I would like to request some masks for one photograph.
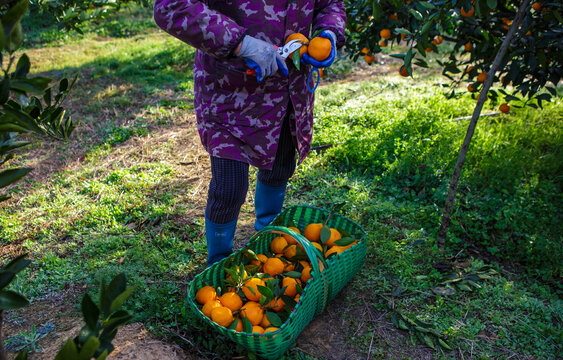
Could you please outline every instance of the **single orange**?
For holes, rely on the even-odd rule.
[[[297,294],[297,285],[301,286],[301,282],[297,279],[289,277],[285,277],[282,281],[282,287],[286,287],[284,294],[288,296],[293,297]]]
[[[535,2],[532,6],[533,10],[538,11],[542,8],[542,4],[539,2]]]
[[[204,304],[212,300],[215,300],[217,297],[216,291],[213,287],[209,286],[204,286],[197,291],[196,296],[196,301],[201,304]]]
[[[471,42],[467,42],[464,46],[465,51],[471,51],[472,49],[472,44]]]
[[[221,304],[219,300],[211,300],[204,305],[202,309],[202,313],[206,316],[210,318],[212,310],[216,308],[221,307]]]
[[[285,248],[288,244],[285,238],[281,236],[278,236],[273,239],[270,244],[270,248],[274,253],[279,254],[283,253],[283,252]]]
[[[385,40],[381,40],[379,43],[380,47],[387,47],[387,41]]]
[[[323,246],[319,243],[315,242],[312,242],[312,245],[316,248],[321,252],[322,255],[323,252]]]
[[[252,325],[259,325],[262,320],[264,315],[264,311],[259,303],[251,301],[248,301],[241,309],[241,316],[248,319]]]
[[[385,28],[380,31],[380,37],[384,39],[389,39],[391,36],[391,32],[390,30]]]
[[[267,262],[264,264],[263,269],[264,273],[270,274],[271,276],[275,276],[284,272],[285,265],[281,259],[277,258],[269,258]]]
[[[301,282],[302,280],[303,284],[307,283],[312,277],[311,275],[312,267],[308,266],[302,270]]]
[[[267,304],[266,305],[267,308],[270,308],[277,312],[281,312],[284,308],[285,303],[284,302],[281,298],[275,298],[277,299],[273,299]]]
[[[288,244],[292,245],[297,244],[297,240],[294,239],[294,238],[287,234],[284,234],[283,236],[285,240],[286,240]],[[299,234],[301,234],[300,230],[298,228],[294,227],[287,227],[290,229],[294,231]]]
[[[336,229],[332,228],[330,230],[331,234],[330,238],[324,244],[330,247],[334,246],[336,241],[341,239],[341,234]]]
[[[211,313],[211,319],[216,323],[221,326],[226,327],[230,326],[234,319],[232,312],[229,308],[220,306],[222,307],[220,307],[214,308]]]
[[[232,311],[236,311],[240,309],[243,303],[241,297],[235,292],[228,292],[219,297],[219,300],[223,306],[228,308]]]
[[[260,321],[260,326],[263,326],[261,327],[266,328],[271,325],[271,323],[268,318],[267,315],[267,313],[265,313],[263,317],[261,323]]]
[[[409,74],[405,66],[403,65],[402,65],[399,70],[400,75],[404,77],[408,77],[409,75]],[[411,71],[412,73],[412,69],[411,67]]]
[[[398,20],[398,15],[395,13],[391,14],[388,17],[389,19],[394,20]]]
[[[253,325],[252,329],[252,333],[255,333],[264,334],[264,328],[260,327],[262,326],[257,325]]]
[[[265,333],[270,332],[274,332],[280,329],[277,327],[271,326],[269,328],[268,326],[265,330]]]
[[[297,246],[295,245],[288,245],[283,252],[284,256],[288,259],[292,259],[296,254],[297,250]]]
[[[474,92],[476,89],[471,85],[473,84],[469,84],[467,88],[468,91],[470,92]]]
[[[258,260],[252,260],[251,263],[253,265],[255,265],[261,268],[265,262],[266,262],[268,258],[266,255],[262,254],[257,254],[257,256]]]
[[[374,62],[375,60],[375,55],[373,54],[367,54],[363,56],[365,57],[364,58],[366,62],[366,63],[370,64]]]
[[[425,47],[425,52],[431,52],[432,50],[432,48],[431,47],[427,47],[426,49]]]
[[[470,17],[474,15],[475,11],[475,9],[473,5],[472,8],[468,11],[466,12],[464,8],[462,7],[460,12],[463,17]]]
[[[344,247],[340,246],[332,246],[325,254],[325,258],[328,258],[330,255],[335,254],[337,255],[340,254],[346,250]]]
[[[262,279],[256,278],[251,278],[247,280],[246,280],[243,287],[242,286],[242,290],[247,299],[255,301],[259,301],[261,293],[259,291],[257,287],[258,285],[262,286],[266,285],[264,281]]]
[[[479,82],[483,83],[486,79],[487,75],[487,72],[484,71],[482,72],[478,75],[476,80]]]
[[[238,317],[235,319],[237,322],[234,330],[237,332],[242,332],[244,327],[243,326],[242,318]]]
[[[329,39],[322,37],[314,37],[309,43],[307,51],[309,55],[314,59],[318,61],[323,61],[327,59],[331,53],[332,47],[331,41]]]
[[[371,53],[371,51],[365,47],[361,50],[361,54],[365,54],[364,55]]]
[[[320,242],[320,233],[323,226],[323,224],[321,223],[314,223],[307,225],[304,231],[304,236],[310,241]]]
[[[299,48],[299,53],[301,58],[304,53],[306,53],[308,48],[307,45],[309,41],[306,36],[300,33],[296,33],[289,35],[286,39],[285,44],[292,40],[300,40],[303,45]],[[292,59],[293,54],[294,56],[295,51],[289,55],[290,60],[291,59]]]
[[[500,105],[499,110],[503,113],[508,113],[510,109],[510,106],[506,103],[504,103]]]

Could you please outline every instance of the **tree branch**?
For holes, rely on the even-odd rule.
[[[520,24],[523,20],[524,14],[530,4],[530,0],[523,0],[517,13],[496,56],[488,73],[468,127],[466,135],[458,156],[457,162],[454,170],[447,197],[442,218],[442,222],[438,233],[437,242],[438,250],[444,251],[447,230],[451,220],[451,215],[458,184],[462,169],[470,144],[473,135],[488,92],[493,82],[496,73],[507,51],[509,45]]]

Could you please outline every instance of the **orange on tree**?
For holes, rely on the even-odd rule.
[[[301,282],[297,279],[289,277],[285,277],[282,281],[282,288],[286,287],[284,294],[288,296],[293,297],[297,294],[297,285],[301,286]]]
[[[264,263],[263,269],[264,273],[266,273],[272,276],[275,276],[279,274],[283,273],[285,266],[284,262],[278,258],[269,258],[265,264]]]
[[[487,72],[484,71],[482,72],[478,75],[476,80],[479,82],[483,83],[486,80]]]
[[[404,77],[408,77],[409,75],[409,74],[405,66],[403,64],[399,69],[399,74]],[[412,73],[412,69],[411,67],[411,71]]]
[[[242,288],[242,290],[247,299],[255,301],[259,301],[261,293],[259,291],[257,287],[258,285],[263,286],[267,285],[265,283],[262,279],[256,278],[251,278],[247,280],[246,280]],[[267,259],[270,260],[272,259]]]
[[[330,238],[324,244],[330,247],[334,246],[336,241],[341,239],[341,234],[336,229],[332,228],[330,230],[331,234]]]
[[[287,234],[284,234],[283,236],[285,240],[286,240],[288,244],[292,245],[297,244],[297,240],[294,239],[294,238]],[[299,234],[301,234],[300,230],[298,228],[294,227],[287,227],[290,229]]]
[[[270,244],[270,248],[274,253],[278,254],[282,254],[285,248],[288,244],[285,238],[281,236],[278,236],[273,239]]]
[[[468,43],[465,43],[464,47],[465,51],[471,51],[471,50],[473,46],[471,42],[466,42]]]
[[[315,37],[310,40],[307,52],[312,58],[318,61],[322,61],[327,59],[331,53],[332,47],[331,41],[329,39],[322,37]]]
[[[474,92],[476,89],[471,85],[473,84],[469,84],[467,87],[467,90],[470,92]]]
[[[504,103],[500,105],[499,110],[503,113],[508,113],[510,109],[510,106],[506,103]]]
[[[469,11],[464,11],[466,10],[462,7],[460,11],[461,15],[464,17],[470,17],[474,15],[475,11],[475,7],[473,5]]]
[[[391,36],[391,31],[389,29],[385,28],[380,31],[380,37],[384,39],[389,39]]]
[[[395,13],[391,14],[389,14],[388,18],[391,20],[398,20],[398,15]]]
[[[217,294],[215,289],[213,287],[209,286],[204,286],[197,291],[196,296],[196,301],[200,304],[204,304],[208,302],[217,298]]]
[[[214,308],[211,313],[211,320],[221,326],[226,327],[230,326],[234,319],[232,312],[230,309],[226,307],[220,306],[221,307]]]
[[[264,311],[259,303],[250,301],[243,305],[240,313],[242,317],[247,318],[252,325],[259,325],[262,320],[264,315]]]
[[[307,225],[304,231],[304,236],[310,241],[320,242],[320,235],[323,224],[321,223],[313,223],[308,225]]]
[[[443,41],[443,37],[440,35],[439,35],[435,37],[432,42],[433,42],[434,45],[440,45]]]
[[[220,307],[222,307],[222,306],[219,300],[213,300],[209,301],[205,304],[204,305],[202,309],[202,313],[209,318],[211,317],[211,313],[213,309]]]
[[[542,8],[542,4],[539,2],[535,2],[532,6],[533,10],[538,11]]]
[[[303,44],[299,49],[300,58],[305,52],[306,54],[308,47],[307,45],[309,41],[307,37],[304,35],[300,33],[293,33],[287,37],[285,43],[287,43],[292,40],[301,40],[299,41]],[[295,51],[287,56],[291,59],[295,52]]]
[[[240,309],[243,303],[243,302],[240,296],[235,292],[228,292],[219,297],[219,300],[223,306],[228,308],[232,311],[236,311]]]
[[[479,93],[476,98],[477,102],[479,100],[481,93]],[[488,98],[488,96],[485,96],[485,102]]]
[[[375,60],[375,55],[373,54],[367,54],[363,56],[365,57],[364,58],[366,62],[366,63],[370,64],[374,62]]]
[[[387,41],[385,40],[381,40],[379,43],[380,47],[387,47]]]
[[[367,55],[367,54],[371,53],[371,51],[365,47],[361,50],[361,54]]]
[[[257,325],[253,325],[252,329],[252,333],[255,333],[264,334],[264,328],[260,327],[262,326]]]
[[[431,47],[427,47],[426,49],[425,47],[425,52],[431,52],[432,50],[432,48]]]

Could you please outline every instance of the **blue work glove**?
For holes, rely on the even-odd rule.
[[[244,58],[249,67],[256,70],[258,82],[260,82],[266,77],[281,69],[283,73],[287,76],[288,70],[285,60],[281,56],[276,49],[275,46],[269,43],[250,36],[245,36],[241,44],[241,48],[237,56]]]
[[[322,61],[315,60],[306,53],[303,54],[301,59],[302,63],[311,65],[317,68],[325,68],[330,66],[334,62],[336,55],[336,36],[333,31],[327,30],[323,30],[319,35],[319,37],[323,37],[329,39],[331,42],[331,50],[330,54],[328,58]]]

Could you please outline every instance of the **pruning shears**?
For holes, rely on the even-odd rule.
[[[287,42],[284,46],[276,48],[280,56],[285,60],[295,51],[299,50],[303,45],[302,41],[298,39],[294,39]],[[307,86],[309,91],[314,92],[319,84],[320,78],[319,69],[313,67],[309,73],[307,80]],[[262,81],[261,75],[256,71],[260,69],[259,68],[258,64],[251,60],[252,59],[245,58],[246,63],[251,68],[246,70],[246,75],[254,75],[258,76],[258,82]],[[317,76],[317,80],[314,88],[311,88],[309,85],[312,75],[316,70]]]

